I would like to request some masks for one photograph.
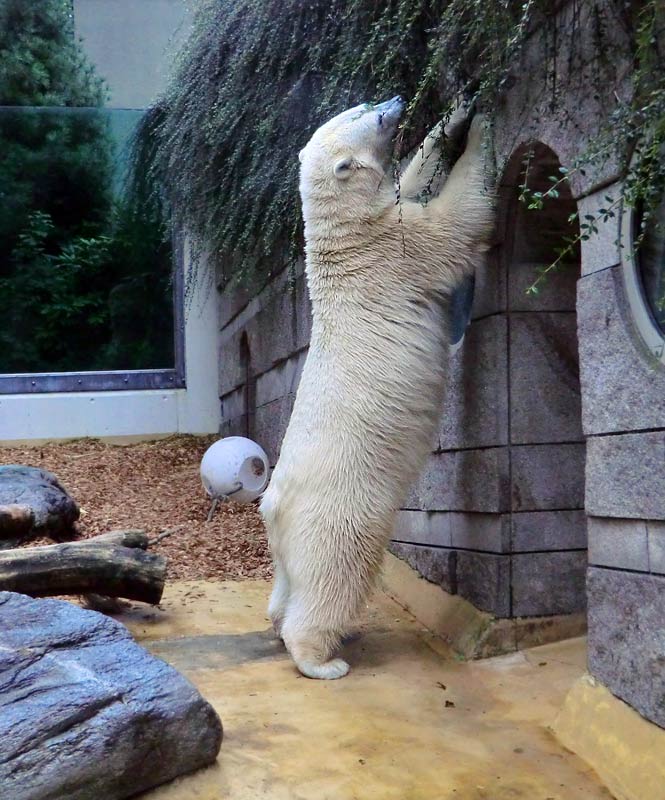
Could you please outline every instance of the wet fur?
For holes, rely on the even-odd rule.
[[[301,673],[314,678],[336,678],[345,675],[349,666],[334,654],[365,603],[377,577],[398,510],[429,453],[437,426],[446,371],[447,339],[445,307],[450,293],[474,268],[487,243],[493,224],[492,199],[487,190],[482,121],[474,119],[466,148],[439,192],[426,206],[406,199],[398,207],[386,163],[385,141],[374,142],[371,130],[361,129],[362,118],[333,121],[319,129],[301,155],[301,188],[306,238],[306,268],[313,318],[310,348],[279,460],[261,504],[274,561],[275,582],[268,613]],[[430,178],[437,136],[426,141],[401,179],[402,198],[414,197]],[[333,165],[345,157],[359,164],[342,182],[333,175]]]

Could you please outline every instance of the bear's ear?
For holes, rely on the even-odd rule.
[[[351,174],[354,165],[352,157],[346,157],[337,161],[334,167],[334,173],[335,177],[341,180],[347,179]]]
[[[303,161],[304,151],[304,147],[303,149],[299,151],[298,158],[300,163],[304,162]]]

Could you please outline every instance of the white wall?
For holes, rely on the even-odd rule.
[[[143,108],[149,105],[166,85],[174,56],[188,31],[191,18],[184,0],[75,0],[74,7],[76,35],[83,40],[83,47],[96,68],[98,74],[105,79],[111,94],[106,106],[113,108]]]

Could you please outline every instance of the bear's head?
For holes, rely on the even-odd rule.
[[[404,105],[402,98],[397,96],[388,101],[377,105],[364,104],[343,112],[320,127],[300,153],[300,190],[305,221],[324,220],[368,219],[385,204],[386,180],[392,149],[392,142]]]

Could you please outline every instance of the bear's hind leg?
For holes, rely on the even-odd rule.
[[[342,658],[333,658],[341,643],[342,630],[317,624],[313,614],[308,610],[305,602],[300,598],[291,597],[282,629],[283,640],[299,671],[308,678],[328,680],[340,678],[348,674],[349,666]]]
[[[274,580],[273,587],[268,607],[268,613],[272,623],[275,633],[278,638],[282,638],[282,629],[287,606],[290,594],[290,583],[288,574],[281,558],[274,556]]]

